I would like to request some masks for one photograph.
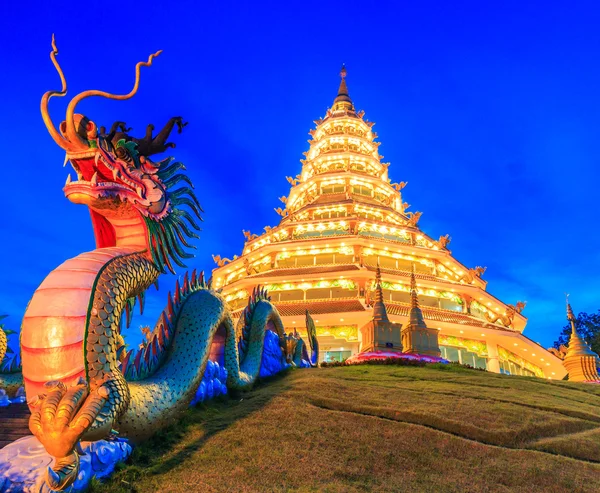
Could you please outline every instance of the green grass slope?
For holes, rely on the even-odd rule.
[[[296,492],[431,491],[481,492],[534,491],[555,492],[600,491],[600,386],[497,375],[458,367],[432,368],[363,365],[359,366],[292,371],[233,398],[189,411],[177,426],[163,432],[135,450],[131,463],[118,471],[106,485],[94,484],[94,492],[219,492],[292,491]]]

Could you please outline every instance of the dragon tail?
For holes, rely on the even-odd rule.
[[[306,310],[306,319],[307,337],[311,352],[309,360],[310,364],[314,367],[318,366],[319,354],[319,343],[317,337],[316,327],[312,318],[308,310]]]

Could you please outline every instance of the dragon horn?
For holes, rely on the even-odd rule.
[[[66,95],[67,89],[67,85],[65,77],[61,67],[56,58],[58,53],[58,49],[55,42],[55,38],[53,33],[52,38],[52,49],[50,56],[52,62],[56,69],[61,80],[62,86],[61,91],[47,91],[42,97],[40,107],[43,120],[53,140],[63,149],[67,151],[71,149],[69,143],[60,133],[55,127],[49,114],[48,105],[50,99],[55,96],[62,97]]]
[[[132,98],[138,91],[140,79],[140,68],[143,66],[151,66],[153,58],[158,56],[163,52],[160,50],[155,53],[150,55],[146,62],[138,62],[135,67],[135,81],[133,89],[128,94],[122,95],[117,95],[102,91],[96,90],[90,90],[80,93],[71,100],[68,106],[66,116],[66,138],[72,143],[82,143],[75,127],[74,117],[76,104],[88,97],[97,96],[115,100],[126,100]]]

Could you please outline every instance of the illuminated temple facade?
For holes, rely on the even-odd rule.
[[[426,327],[437,330],[442,358],[495,372],[562,379],[566,373],[560,359],[523,335],[527,319],[520,313],[524,304],[508,305],[487,292],[482,268],[468,269],[451,255],[448,235],[436,240],[421,231],[418,224],[421,213],[409,211],[401,193],[406,183],[391,183],[388,163],[382,162],[373,122],[364,119],[364,111],[356,111],[346,86],[346,71],[342,69],[340,86],[332,107],[310,132],[311,138],[299,175],[286,178],[291,186],[288,196],[280,198],[282,205],[275,210],[283,217],[276,227],[266,227],[261,236],[244,231],[246,241],[242,253],[231,261],[214,256],[218,266],[213,272],[213,282],[238,314],[243,308],[253,288],[258,285],[266,286],[285,324],[286,332],[297,330],[303,335],[305,311],[309,310],[316,324],[322,360],[342,360],[366,348],[361,329],[373,320],[376,268],[380,267],[383,299],[390,321],[407,327],[411,302],[411,273],[415,275],[418,298]]]

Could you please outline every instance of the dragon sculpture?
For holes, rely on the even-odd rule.
[[[296,332],[287,335],[285,339],[288,363],[298,367],[316,367],[318,363],[319,345],[316,334],[316,328],[313,319],[307,309],[305,318],[306,322],[307,336],[311,351],[310,355],[303,339],[300,338]]]
[[[172,118],[163,131],[153,137],[150,125],[143,140],[131,137],[123,122],[116,122],[109,132],[75,111],[78,102],[92,96],[123,101],[134,96],[139,88],[141,66],[150,66],[160,51],[136,65],[134,88],[126,95],[117,95],[95,90],[82,92],[68,103],[66,118],[56,130],[48,111],[49,99],[67,94],[66,80],[56,57],[58,51],[53,37],[50,57],[62,83],[62,90],[45,92],[41,102],[42,117],[52,138],[64,151],[78,177],[74,182],[68,177],[63,192],[71,202],[89,206],[97,249],[69,259],[50,273],[35,292],[23,318],[21,337],[24,382],[31,412],[30,429],[56,461],[47,471],[46,484],[55,492],[69,487],[79,473],[78,441],[97,440],[111,435],[115,430],[135,444],[153,434],[159,428],[172,421],[189,405],[199,385],[214,344],[219,344],[228,374],[227,387],[242,389],[251,386],[259,374],[266,329],[278,334],[283,354],[288,359],[285,331],[278,313],[262,289],[256,289],[236,329],[225,299],[195,272],[178,282],[146,343],[140,349],[126,352],[121,334],[122,318],[129,324],[136,297],[143,309],[144,293],[162,275],[192,256],[186,249],[189,238],[196,238],[201,210],[189,178],[180,172],[186,167],[170,158],[155,162],[149,157],[174,145],[165,141],[176,124],[181,132],[184,123],[180,117]]]
[[[7,356],[14,351],[8,346],[8,338],[7,336],[14,333],[13,331],[4,328],[4,324],[0,323],[0,389],[4,389],[10,395],[14,395],[17,390],[23,385],[22,375],[20,369],[20,360],[18,354],[11,357]],[[1,315],[0,320],[6,318],[6,315]]]

